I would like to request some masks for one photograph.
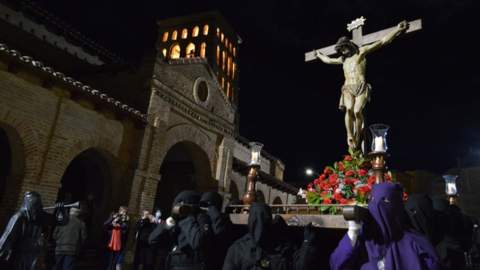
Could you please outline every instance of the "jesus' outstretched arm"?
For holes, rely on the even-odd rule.
[[[363,46],[360,49],[360,54],[367,54],[384,46],[390,43],[391,42],[397,37],[403,33],[407,30],[409,26],[407,21],[401,21],[397,26],[397,28],[386,35],[379,40],[371,44]]]
[[[342,64],[343,62],[342,58],[340,57],[336,58],[332,58],[321,53],[317,50],[315,52],[315,57],[319,59],[323,62],[327,64]]]

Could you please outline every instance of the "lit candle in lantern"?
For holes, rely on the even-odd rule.
[[[384,141],[382,136],[378,136],[374,138],[374,145],[375,143],[374,151],[377,152],[385,152],[386,150],[384,145]]]
[[[446,194],[450,196],[453,196],[457,194],[457,190],[456,185],[455,183],[447,183],[446,186]]]
[[[252,152],[251,163],[252,164],[260,164],[259,159],[259,154],[258,152],[254,152],[253,154]]]
[[[256,142],[252,142],[250,143],[251,153],[251,160],[250,165],[259,166],[260,166],[261,156],[261,150],[263,146],[263,144]]]

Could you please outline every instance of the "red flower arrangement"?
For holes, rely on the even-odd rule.
[[[345,155],[342,161],[335,162],[333,166],[327,166],[319,176],[307,185],[307,189],[303,192],[308,204],[366,204],[376,178],[372,169],[370,161],[358,156]],[[384,180],[387,182],[394,182],[391,172],[384,173]],[[324,211],[329,209],[327,205],[320,210]],[[407,196],[404,193],[404,198]]]

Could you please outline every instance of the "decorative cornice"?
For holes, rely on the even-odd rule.
[[[107,59],[111,62],[120,63],[126,63],[123,59],[97,43],[80,32],[48,11],[32,1],[26,0],[22,0],[12,4],[17,5],[21,5],[20,11],[13,11],[34,23],[43,25],[49,31],[47,32],[54,33],[51,28],[60,30],[61,36],[69,40],[73,41],[73,45],[78,46],[94,53],[103,59]],[[30,19],[28,14],[33,14],[36,19]],[[10,0],[2,0],[2,2],[15,2]],[[66,52],[73,54],[70,50]]]
[[[193,109],[184,102],[173,96],[164,91],[161,90],[155,86],[153,86],[154,91],[155,89],[155,94],[165,101],[185,114],[193,119],[213,128],[223,134],[227,134],[228,135],[233,136],[234,132],[233,124],[230,126],[226,124],[221,123],[211,117],[206,116],[205,114]],[[170,90],[164,85],[159,83],[157,85],[165,89]]]
[[[205,58],[199,57],[192,57],[190,58],[186,58],[170,59],[167,63],[171,65],[178,65],[199,64],[203,64],[207,66],[208,70],[209,73],[217,89],[220,93],[223,98],[224,104],[228,106],[229,109],[230,107],[231,113],[235,113],[235,109],[231,106],[235,105],[230,101],[228,97],[223,90],[212,68],[208,62],[209,61]]]
[[[109,105],[120,112],[125,113],[142,122],[147,122],[147,116],[138,110],[111,97],[101,91],[74,79],[75,78],[69,77],[62,73],[54,70],[52,67],[46,66],[41,62],[36,60],[29,56],[23,55],[18,51],[13,49],[8,48],[8,46],[0,42],[0,55],[6,56],[15,59],[39,72],[51,77],[53,79],[64,83],[69,86],[75,91],[86,96],[97,99],[96,100]]]

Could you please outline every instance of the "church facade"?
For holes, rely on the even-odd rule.
[[[31,18],[29,14],[44,14],[48,12],[36,6],[25,6],[21,10],[2,4],[0,8],[0,28],[5,35],[0,38],[0,153],[2,161],[0,172],[0,221],[2,225],[18,206],[25,190],[40,191],[45,205],[50,205],[57,201],[80,201],[89,214],[87,222],[91,226],[100,228],[92,231],[92,238],[100,234],[102,221],[120,205],[128,205],[130,212],[135,216],[143,209],[161,209],[168,214],[174,195],[182,189],[194,189],[200,191],[219,191],[224,197],[226,202],[240,199],[246,188],[246,165],[250,159],[248,141],[238,134],[238,112],[239,72],[238,63],[240,40],[225,20],[217,13],[208,13],[158,22],[159,31],[156,53],[149,63],[132,72],[101,73],[103,66],[125,66],[124,60],[65,25],[45,19]],[[261,167],[264,176],[259,179],[257,190],[265,202],[282,204],[295,202],[297,190],[283,181],[284,163],[264,151]],[[52,31],[52,26],[59,28],[63,31]]]

